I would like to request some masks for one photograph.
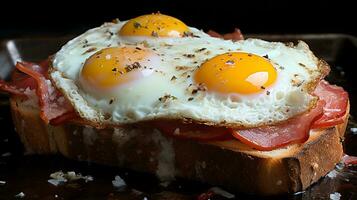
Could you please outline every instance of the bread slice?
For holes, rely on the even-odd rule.
[[[10,100],[13,119],[16,129],[27,151],[38,154],[52,154],[59,153],[71,159],[89,161],[109,165],[113,165],[128,168],[139,171],[154,173],[164,181],[180,177],[204,182],[223,187],[230,190],[263,195],[270,195],[286,193],[292,193],[304,190],[334,168],[335,164],[339,162],[343,153],[342,140],[348,120],[348,113],[345,117],[345,123],[328,129],[311,131],[311,135],[308,141],[302,144],[295,144],[287,147],[265,152],[252,149],[238,141],[210,142],[201,142],[171,138],[163,135],[156,129],[146,128],[110,128],[98,130],[91,127],[73,124],[68,124],[56,127],[45,124],[39,117],[39,111],[37,106],[12,96]]]

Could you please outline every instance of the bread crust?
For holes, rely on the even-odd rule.
[[[14,125],[27,151],[36,154],[52,154],[59,153],[71,159],[82,160],[128,168],[139,171],[155,173],[163,180],[171,180],[175,177],[182,177],[224,187],[231,190],[262,195],[272,195],[297,192],[305,189],[325,175],[339,162],[343,154],[342,140],[348,120],[348,111],[345,117],[344,123],[332,128],[312,132],[308,141],[303,144],[298,144],[272,151],[264,152],[252,149],[238,141],[214,142],[201,142],[171,138],[163,135],[158,131],[147,127],[135,128],[114,128],[96,129],[88,126],[69,124],[54,127],[46,124],[40,119],[37,106],[29,106],[20,99],[12,96],[10,102]]]

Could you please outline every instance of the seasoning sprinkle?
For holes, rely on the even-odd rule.
[[[161,102],[165,102],[169,100],[169,99],[174,100],[176,100],[178,98],[174,96],[169,94],[165,94],[165,95],[161,97],[160,96],[158,100]]]
[[[182,55],[188,58],[192,58],[196,56],[193,54],[184,54]]]
[[[201,48],[197,50],[194,52],[198,52],[196,53],[201,52],[207,49],[208,48]]]
[[[134,64],[128,65],[126,66],[125,69],[126,72],[129,72],[135,69],[141,68],[141,67],[140,63],[136,62],[132,63]]]
[[[86,51],[81,54],[83,55],[87,53],[93,52],[94,51],[98,49],[95,47],[93,47],[86,50]]]
[[[228,60],[228,62],[227,60],[225,64],[232,65],[235,63],[233,60]]]
[[[154,31],[152,31],[151,36],[156,37],[158,37],[158,33]]]
[[[191,97],[187,99],[189,100],[187,101],[191,101],[195,98]]]
[[[141,27],[141,24],[137,22],[134,22],[133,24],[135,29],[137,29]]]
[[[302,63],[298,63],[300,66],[305,67],[307,66]]]

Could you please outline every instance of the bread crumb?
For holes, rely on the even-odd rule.
[[[330,199],[333,200],[340,200],[341,196],[341,194],[337,192],[330,194]]]
[[[57,186],[66,183],[70,181],[74,181],[76,180],[83,179],[86,183],[94,180],[92,176],[82,176],[79,172],[77,175],[74,171],[70,171],[66,173],[61,172],[63,171],[60,171],[50,174],[51,179],[48,180],[48,183],[53,184],[51,185]]]
[[[26,195],[22,192],[21,192],[16,195],[14,196],[17,198],[24,198],[25,196]]]
[[[336,177],[338,172],[335,170],[330,171],[327,175],[327,177],[331,178],[335,178]]]
[[[228,192],[218,187],[213,187],[208,190],[211,191],[216,194],[226,198],[228,199],[232,199],[235,198],[235,195]]]
[[[121,190],[125,188],[123,187],[126,187],[126,183],[125,182],[120,176],[116,175],[114,180],[112,182],[113,188],[114,186],[117,190]]]

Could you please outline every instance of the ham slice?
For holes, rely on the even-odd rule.
[[[321,80],[314,92],[320,99],[326,102],[326,104],[323,109],[323,115],[318,119],[313,124],[312,128],[324,128],[333,126],[338,124],[343,123],[347,108],[348,104],[348,93],[340,87],[334,85],[330,85],[327,81]]]
[[[320,117],[323,111],[323,107],[325,103],[322,101],[318,101],[317,105],[309,112],[303,114],[299,116],[293,118],[281,124],[268,126],[264,126],[250,129],[242,130],[233,130],[233,136],[238,139],[242,142],[256,149],[266,151],[275,149],[293,143],[301,143],[307,140],[309,136],[309,132],[313,121],[318,117]]]
[[[210,30],[206,33],[209,35],[213,37],[221,38],[227,40],[232,40],[234,41],[243,40],[244,38],[240,30],[241,29],[235,28],[234,32],[225,34],[220,34],[212,30]]]
[[[36,80],[37,86],[36,93],[39,98],[40,112],[40,116],[47,124],[51,120],[73,111],[73,107],[69,102],[58,90],[54,88],[51,82],[47,77],[47,72],[48,70],[46,66],[42,67],[33,63],[24,62],[20,62],[15,66],[18,70],[30,76]]]
[[[58,90],[54,88],[51,82],[48,78],[48,61],[44,61],[38,65],[34,63],[26,62],[20,62],[16,64],[17,71],[12,74],[12,82],[5,82],[0,79],[0,90],[7,92],[14,95],[18,95],[26,97],[25,90],[28,89],[36,89],[36,93],[39,99],[40,112],[40,116],[46,123],[50,123],[52,119],[58,124],[67,119],[63,116],[69,116],[72,118],[74,113],[74,109],[70,103]]]

